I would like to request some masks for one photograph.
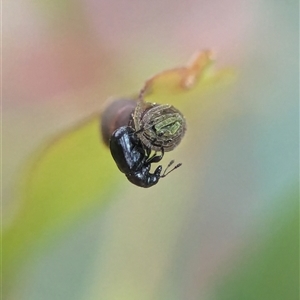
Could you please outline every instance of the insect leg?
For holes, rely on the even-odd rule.
[[[160,155],[157,155],[156,151],[155,153],[152,157],[147,160],[147,162],[148,164],[160,162],[164,155],[164,150],[162,147],[161,150],[162,148],[161,153]]]

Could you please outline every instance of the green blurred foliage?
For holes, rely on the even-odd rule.
[[[24,172],[18,191],[21,204],[17,215],[8,228],[4,228],[3,243],[3,276],[5,280],[5,286],[13,286],[15,277],[25,261],[33,257],[40,246],[47,248],[57,235],[71,226],[75,220],[96,206],[103,206],[112,196],[116,184],[114,166],[106,147],[100,144],[99,123],[99,115],[60,135],[34,156]]]
[[[5,287],[12,287],[16,276],[23,264],[40,250],[40,246],[48,247],[55,237],[71,226],[74,221],[81,217],[89,210],[96,206],[102,206],[109,200],[113,200],[112,196],[118,182],[116,178],[117,170],[108,150],[100,141],[99,125],[100,121],[100,114],[96,114],[91,118],[60,135],[33,157],[23,175],[20,188],[18,188],[21,206],[17,216],[4,232],[3,271],[5,279]],[[224,83],[233,78],[233,71],[226,70],[208,73],[207,65],[211,66],[212,62],[203,52],[196,56],[193,66],[178,68],[156,76],[152,78],[150,86],[154,87],[151,91],[152,101],[159,103],[167,98],[173,105],[173,97],[175,103],[187,106],[186,98],[192,101],[199,98],[202,92],[208,89],[212,91],[218,87],[217,83]],[[179,84],[190,75],[194,77],[193,84],[187,88]],[[193,67],[199,60],[203,63],[194,71]],[[171,95],[166,96],[173,89]]]
[[[215,289],[217,296],[213,299],[228,300],[236,299],[251,300],[295,300],[299,299],[299,191],[296,189],[279,199],[281,202],[281,210],[275,215],[271,214],[268,219],[264,219],[255,230],[265,232],[263,240],[257,241],[257,239],[247,241],[247,249],[241,252],[243,255],[240,259],[240,263],[236,264],[236,268],[223,275],[220,286]]]
[[[178,185],[179,195],[172,194],[172,185],[165,189],[149,190],[149,194],[139,193],[133,188],[128,198],[138,195],[142,203],[126,201],[109,215],[112,225],[102,228],[106,239],[96,251],[99,257],[90,259],[98,271],[82,275],[86,259],[92,252],[88,243],[81,249],[82,253],[69,259],[69,265],[63,262],[78,250],[68,247],[64,257],[51,249],[65,247],[58,237],[66,241],[70,236],[68,229],[76,232],[74,239],[80,242],[84,231],[74,230],[77,225],[82,229],[95,208],[98,218],[106,203],[125,196],[122,183],[129,184],[118,171],[107,150],[99,141],[99,117],[95,116],[62,134],[35,154],[22,175],[21,185],[13,188],[19,193],[13,204],[19,205],[17,213],[3,233],[3,263],[4,297],[9,288],[21,296],[11,299],[73,299],[75,293],[79,299],[99,299],[106,291],[109,299],[183,299],[192,299],[201,293],[200,300],[215,299],[245,300],[250,299],[299,299],[299,192],[281,197],[281,206],[273,194],[281,193],[288,183],[299,177],[298,133],[293,128],[298,125],[298,78],[299,2],[294,0],[286,2],[258,1],[181,2],[163,1],[143,2],[133,1],[35,1],[11,3],[12,12],[5,8],[5,45],[14,45],[6,51],[4,68],[5,86],[11,91],[4,98],[15,101],[10,103],[12,121],[4,127],[15,144],[9,147],[10,159],[19,162],[18,153],[26,152],[26,140],[41,141],[37,131],[44,126],[43,137],[50,135],[46,128],[57,122],[35,117],[52,108],[40,104],[49,102],[64,121],[77,102],[77,120],[96,106],[109,95],[135,90],[149,70],[156,70],[160,64],[171,65],[172,61],[198,47],[213,46],[225,60],[232,60],[241,73],[241,79],[232,96],[222,94],[223,105],[219,102],[201,111],[206,102],[206,92],[215,91],[219,85],[232,80],[232,70],[213,71],[211,62],[192,90],[182,89],[180,72],[186,73],[186,68],[172,70],[157,78],[146,96],[146,101],[173,104],[187,115],[189,136],[204,131],[200,139],[191,138],[184,162],[186,167],[189,156],[193,163]],[[170,208],[181,197],[185,198],[179,209],[183,217]],[[161,206],[148,206],[161,191]],[[92,236],[101,239],[100,228],[94,227]],[[85,294],[78,293],[78,282],[84,286]],[[42,266],[33,276],[31,272],[39,262]],[[141,221],[130,222],[132,215],[138,218],[140,212]],[[91,84],[95,92],[84,94]],[[219,123],[216,131],[208,127],[214,123]],[[191,190],[188,184],[191,178],[196,182]],[[107,260],[104,269],[97,259]],[[72,297],[66,297],[65,290],[73,291]],[[152,269],[162,265],[159,275]],[[101,248],[106,241],[109,254]],[[65,274],[63,268],[71,265],[69,273]],[[211,123],[202,120],[211,114]],[[45,261],[56,266],[49,273],[49,265]],[[65,97],[72,88],[73,97]],[[73,282],[72,271],[78,279]],[[119,210],[125,210],[126,218]]]

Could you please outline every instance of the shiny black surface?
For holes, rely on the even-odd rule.
[[[111,153],[120,171],[125,174],[130,182],[138,186],[146,188],[150,187],[156,184],[161,177],[162,166],[158,166],[154,172],[155,173],[150,173],[151,164],[159,162],[163,157],[164,153],[163,148],[160,156],[155,154],[151,157],[151,150],[145,147],[137,136],[136,132],[133,128],[126,126],[122,126],[113,132],[110,141],[110,147]]]

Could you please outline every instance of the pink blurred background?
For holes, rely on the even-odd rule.
[[[275,197],[290,187],[298,179],[298,132],[296,128],[298,123],[298,18],[296,1],[275,2],[266,0],[184,1],[105,1],[87,0],[23,1],[3,2],[3,201],[7,222],[18,204],[14,200],[14,184],[25,161],[37,147],[62,130],[78,122],[95,111],[101,110],[103,102],[112,95],[127,95],[139,90],[147,78],[164,69],[180,65],[196,50],[211,48],[217,52],[217,67],[232,66],[237,69],[239,80],[223,95],[216,95],[211,110],[191,121],[186,142],[177,155],[182,158],[186,153],[186,165],[163,203],[161,199],[155,200],[157,192],[137,192],[127,185],[120,201],[106,211],[100,220],[94,217],[76,233],[76,237],[66,237],[65,241],[27,271],[28,278],[15,290],[18,299],[210,299],[215,280],[230,264],[250,237],[255,239],[255,224],[264,220],[266,211],[281,209]],[[52,285],[54,296],[47,292]],[[75,246],[77,254],[70,255]],[[90,261],[85,257],[90,250]],[[139,280],[137,288],[134,280]]]

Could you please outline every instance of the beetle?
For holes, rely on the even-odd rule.
[[[170,171],[169,168],[174,163],[173,159],[162,174],[162,165],[158,166],[153,173],[150,172],[151,164],[160,162],[164,156],[164,153],[172,150],[179,145],[186,131],[186,124],[185,119],[181,112],[169,104],[162,105],[154,103],[145,102],[143,98],[143,90],[137,100],[125,98],[121,98],[111,102],[102,113],[101,129],[102,137],[105,144],[110,147],[111,154],[119,170],[124,173],[130,182],[138,186],[146,188],[153,186],[161,179],[182,165],[177,163]]]
[[[164,177],[177,168],[182,164],[178,164],[169,171],[167,171],[174,162],[173,159],[167,167],[161,176],[162,168],[160,164],[153,173],[150,173],[151,163],[158,163],[164,157],[164,148],[161,148],[161,154],[158,156],[156,151],[151,157],[151,149],[144,146],[144,145],[139,138],[136,131],[130,126],[122,126],[114,131],[110,139],[110,147],[111,153],[120,171],[125,174],[130,182],[140,187],[148,188],[158,183],[159,179]]]

